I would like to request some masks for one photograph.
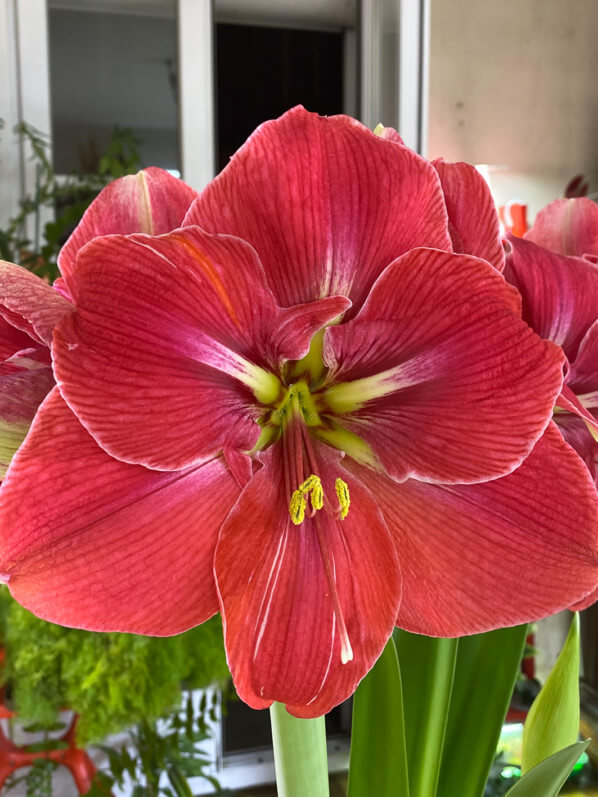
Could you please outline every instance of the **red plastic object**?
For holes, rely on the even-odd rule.
[[[26,746],[18,746],[8,738],[0,725],[0,789],[11,775],[19,769],[31,766],[36,760],[43,759],[54,761],[56,764],[65,766],[70,772],[79,793],[84,795],[90,789],[96,768],[86,751],[78,747],[76,741],[76,728],[78,716],[74,715],[67,729],[63,735],[56,739],[57,743],[66,742],[68,746],[57,749],[31,752]],[[4,698],[4,687],[0,691],[0,719],[10,719],[15,717],[16,713],[12,711],[6,706]],[[5,657],[5,651],[0,649],[0,665]]]
[[[515,202],[510,202],[505,206],[499,207],[499,218],[506,232],[510,232],[517,237],[522,237],[528,231],[527,216],[527,205],[522,204]]]

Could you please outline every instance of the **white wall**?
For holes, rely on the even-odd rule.
[[[598,192],[598,2],[594,0],[455,0],[432,0],[431,35],[429,156],[508,166],[507,170],[494,173],[490,181],[499,203],[515,197],[528,201],[532,214],[561,193],[570,178],[582,171],[591,179],[592,189]]]

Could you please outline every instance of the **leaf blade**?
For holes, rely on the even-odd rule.
[[[407,757],[409,776],[410,797],[435,797],[440,769],[456,659],[458,640],[426,637],[395,629],[394,636],[397,645],[403,688]]]
[[[395,645],[392,637],[373,668],[360,683],[354,697],[348,789],[347,797],[368,797],[372,795],[399,794],[403,797],[409,797],[402,686],[400,669]]]
[[[531,707],[524,726],[522,752],[522,772],[525,773],[547,758],[577,741],[579,734],[580,712],[579,681],[580,639],[579,614],[575,613],[564,645],[550,674]]]
[[[508,792],[506,797],[544,797],[557,797],[567,778],[581,755],[589,745],[589,739],[571,745],[555,753],[528,771]]]
[[[493,760],[519,668],[528,626],[523,625],[493,631],[459,639],[454,678],[437,793],[438,797],[478,797],[483,792]]]

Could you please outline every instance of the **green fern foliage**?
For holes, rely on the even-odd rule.
[[[3,675],[11,699],[22,720],[50,728],[56,721],[58,711],[65,707],[79,713],[78,740],[83,745],[102,739],[106,734],[120,731],[142,720],[154,720],[179,704],[181,686],[200,687],[227,680],[228,674],[223,646],[221,620],[217,617],[200,626],[176,637],[162,638],[113,633],[98,633],[69,629],[40,620],[13,601],[5,587],[0,592],[0,639],[6,647],[6,661]]]

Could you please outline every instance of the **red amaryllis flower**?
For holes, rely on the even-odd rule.
[[[25,438],[37,409],[54,384],[49,349],[53,328],[64,315],[73,309],[71,303],[41,279],[22,268],[0,260],[0,478],[3,478],[14,453]]]
[[[569,199],[558,199],[549,204],[539,212],[531,229],[526,233],[525,238],[555,253],[564,255],[595,258],[598,254],[598,205],[589,199],[582,197]]]
[[[461,205],[448,212],[435,168],[405,148],[382,139],[347,117],[320,118],[298,109],[260,128],[189,210],[184,228],[163,236],[132,235],[98,238],[79,251],[76,264],[77,308],[54,331],[53,357],[58,386],[47,398],[10,468],[0,495],[1,569],[16,600],[50,620],[86,628],[173,635],[222,611],[228,660],[240,697],[258,709],[278,699],[298,716],[318,716],[348,696],[375,661],[395,625],[435,635],[457,635],[530,620],[562,608],[591,591],[597,583],[596,499],[587,470],[549,422],[562,382],[563,352],[540,338],[521,320],[518,294],[486,260],[454,252],[447,219],[465,219]]]
[[[32,273],[11,263],[0,261],[0,395],[0,479],[4,476],[12,457],[22,442],[40,404],[55,384],[51,368],[50,347],[53,329],[64,315],[75,310],[72,301],[76,294],[76,279],[72,277],[77,251],[96,236],[112,233],[163,233],[179,227],[190,205],[197,195],[195,191],[163,170],[150,168],[136,174],[123,177],[106,187],[90,205],[79,224],[59,254],[58,264],[62,274],[53,287]]]
[[[585,258],[571,257],[549,251],[531,242],[509,236],[507,240],[507,255],[506,278],[519,289],[523,299],[523,317],[537,333],[561,346],[568,360],[564,386],[558,403],[555,420],[564,438],[582,457],[594,479],[598,482],[598,266]],[[570,204],[571,216],[576,215],[575,204]],[[577,250],[584,251],[587,244],[579,244]],[[583,200],[562,200],[571,203],[577,203]]]

